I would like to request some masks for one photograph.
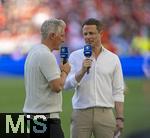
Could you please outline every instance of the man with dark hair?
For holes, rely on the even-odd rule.
[[[101,43],[101,39],[103,27],[102,23],[98,19],[90,18],[83,23],[82,28],[83,36],[86,44],[91,45],[92,49],[92,55],[90,58],[86,58],[83,53],[84,51],[83,49],[72,52],[69,58],[69,62],[71,66],[71,70],[66,80],[65,87],[66,89],[71,88],[75,88],[75,92],[73,98],[72,97],[73,110],[71,124],[71,132],[72,138],[90,138],[93,134],[95,138],[113,138],[115,132],[119,132],[123,129],[124,123],[123,105],[124,99],[124,84],[122,70],[120,62],[118,56],[104,48]],[[115,106],[115,116],[113,113],[113,109]],[[86,72],[89,70],[89,73]]]

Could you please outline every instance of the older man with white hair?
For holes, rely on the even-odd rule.
[[[61,126],[60,120],[60,116],[59,115],[62,110],[62,95],[61,90],[63,89],[64,83],[68,74],[70,71],[70,66],[68,63],[64,64],[61,64],[60,69],[57,64],[56,59],[52,52],[54,50],[59,50],[59,48],[60,44],[64,42],[65,38],[65,29],[66,25],[64,21],[56,19],[49,19],[44,22],[41,27],[41,35],[42,37],[41,44],[32,48],[29,53],[26,60],[25,65],[25,81],[26,97],[24,106],[23,111],[25,114],[25,119],[32,121],[33,124],[30,125],[30,132],[32,133],[29,135],[34,137],[36,133],[41,134],[46,134],[43,136],[54,138],[64,138],[64,135]],[[39,118],[46,119],[39,122],[35,122],[35,118],[38,121]],[[36,129],[35,127],[36,124]]]

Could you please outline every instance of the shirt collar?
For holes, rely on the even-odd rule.
[[[45,44],[41,44],[42,46],[51,52],[52,52]]]
[[[102,50],[101,52],[104,52],[105,50],[104,46],[102,45],[101,44]]]

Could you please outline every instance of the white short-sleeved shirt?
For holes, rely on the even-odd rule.
[[[62,93],[60,92],[61,93],[52,92],[48,85],[50,81],[56,79],[60,77],[60,70],[57,64],[56,58],[55,57],[48,47],[42,44],[34,47],[31,49],[27,57],[25,64],[25,84],[26,96],[23,112],[30,113],[46,113],[61,112],[62,110]]]
[[[65,89],[71,88],[75,88],[75,92],[73,97],[72,100],[73,108],[76,109],[83,109],[91,107],[114,107],[114,102],[116,101],[120,102],[124,102],[124,84],[122,70],[120,62],[118,56],[113,53],[109,51],[103,47],[101,52],[97,59],[97,60],[93,57],[90,58],[94,61],[92,61],[92,65],[89,71],[89,74],[86,73],[80,82],[78,84],[75,78],[75,75],[82,67],[83,60],[85,59],[83,52],[83,49],[72,52],[69,58],[69,62],[71,66],[71,70],[66,80],[65,87]]]

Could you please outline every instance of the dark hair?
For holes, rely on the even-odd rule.
[[[103,28],[104,27],[101,21],[94,18],[90,18],[86,20],[85,20],[83,24],[82,23],[82,27],[83,29],[84,25],[96,25],[98,32],[100,32]]]

